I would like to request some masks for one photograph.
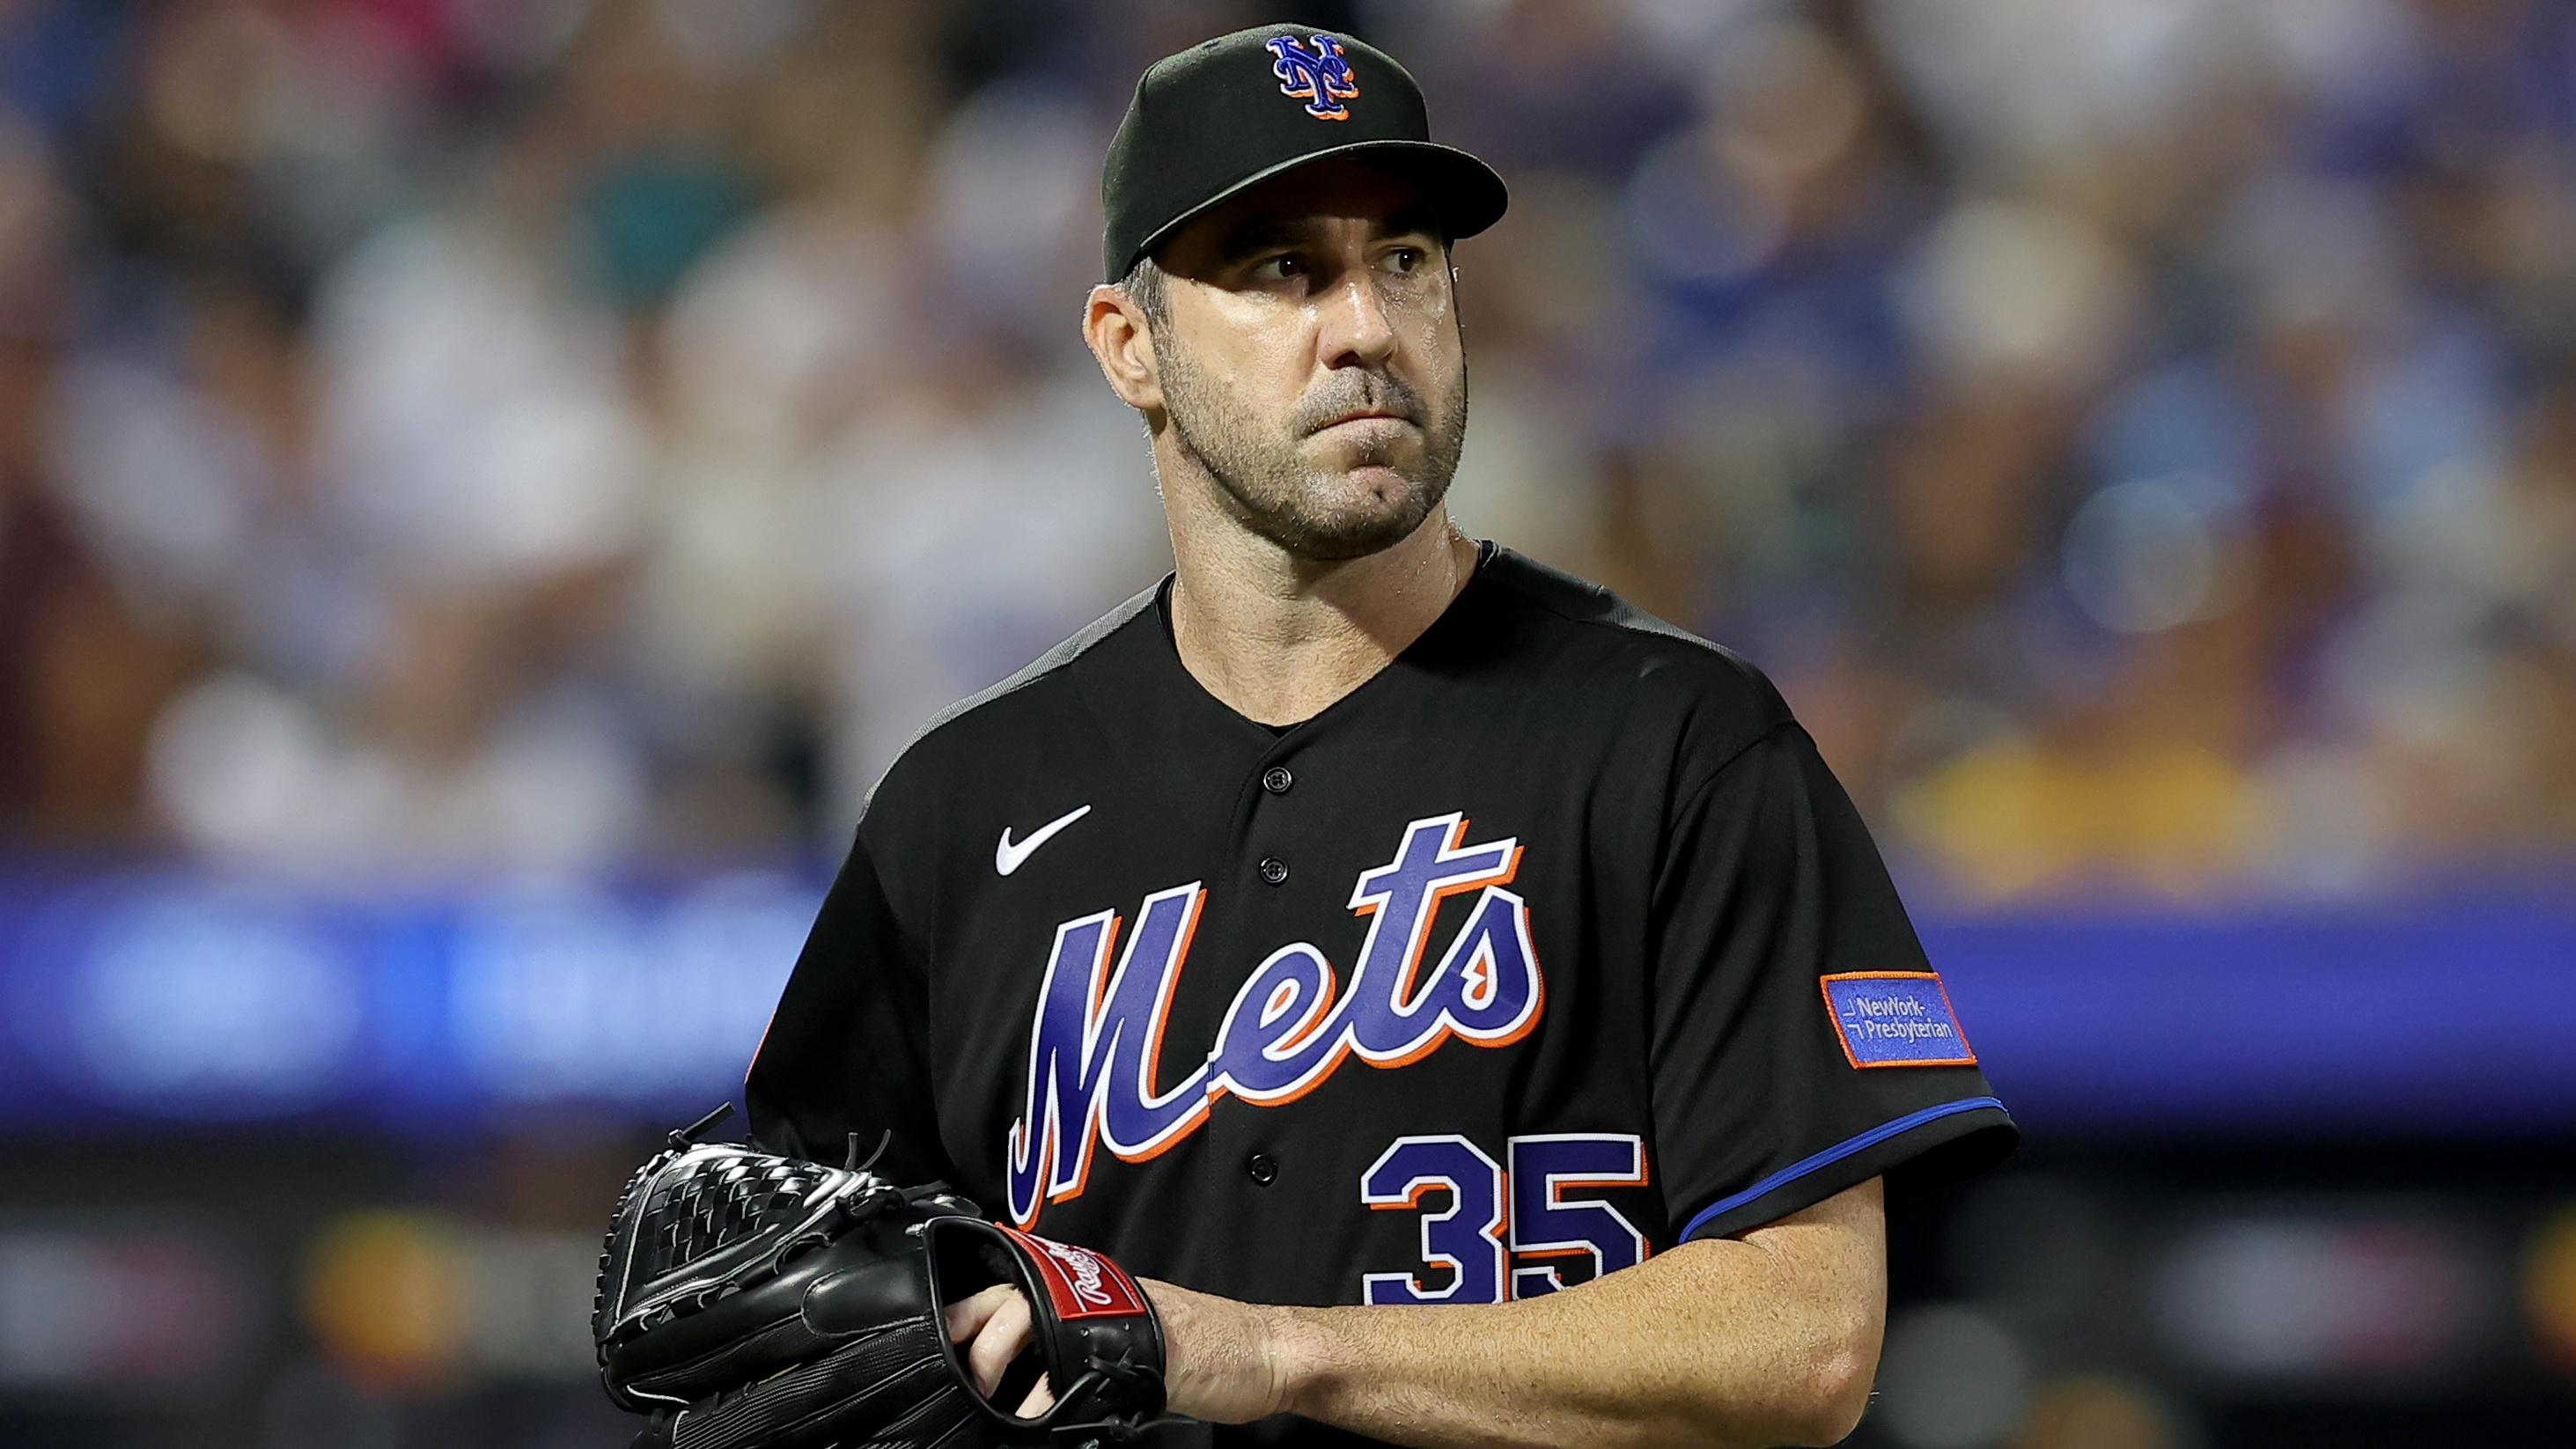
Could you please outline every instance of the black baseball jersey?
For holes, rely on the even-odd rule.
[[[837,1160],[847,1132],[895,1134],[879,1171],[952,1182],[1001,1220],[1110,1252],[1133,1271],[1247,1301],[1306,1305],[1502,1301],[1571,1286],[1692,1238],[1739,1234],[1927,1155],[1992,1157],[2014,1139],[1859,817],[1768,680],[1736,656],[1629,607],[1610,593],[1488,543],[1459,597],[1387,667],[1308,721],[1278,729],[1243,718],[1204,690],[1180,662],[1167,619],[1167,579],[925,730],[879,782],[749,1075],[754,1134],[773,1150]],[[1274,1420],[1244,1442],[1321,1442],[1315,1427]]]

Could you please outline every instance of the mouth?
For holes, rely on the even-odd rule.
[[[1332,419],[1319,426],[1316,431],[1320,432],[1347,424],[1375,422],[1393,422],[1411,425],[1412,419],[1401,414],[1380,410],[1357,410]]]

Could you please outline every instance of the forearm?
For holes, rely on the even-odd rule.
[[[1511,1305],[1281,1310],[1278,1324],[1284,1393],[1291,1411],[1368,1435],[1423,1449],[1473,1445],[1768,1445],[1839,1438],[1818,1421],[1847,1378],[1867,1378],[1853,1330],[1792,1300],[1770,1255],[1740,1242],[1698,1243],[1580,1289]],[[1702,1314],[1663,1312],[1675,1290],[1705,1306]]]
[[[1796,1223],[1763,1230],[1762,1241],[1695,1242],[1580,1288],[1504,1305],[1251,1310],[1231,1328],[1208,1322],[1240,1306],[1183,1294],[1173,1326],[1182,1353],[1260,1355],[1274,1399],[1267,1405],[1416,1449],[1475,1446],[1815,1444],[1840,1439],[1856,1421],[1873,1377],[1884,1308],[1878,1262],[1822,1250],[1836,1227]],[[1876,1183],[1809,1211],[1830,1219],[1878,1212]],[[1256,1377],[1217,1365],[1199,1365],[1230,1382]]]

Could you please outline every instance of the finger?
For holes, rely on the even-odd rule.
[[[1042,1376],[1026,1396],[1016,1412],[1021,1418],[1038,1418],[1054,1405],[1055,1399],[1050,1382]]]
[[[962,1342],[975,1334],[1004,1303],[1014,1298],[1016,1291],[1010,1284],[995,1284],[949,1306],[944,1310],[945,1329],[951,1342]]]
[[[1029,1346],[1034,1337],[1030,1310],[1025,1300],[1014,1291],[977,1333],[968,1350],[968,1367],[980,1393],[990,1396],[998,1386],[1010,1362]]]

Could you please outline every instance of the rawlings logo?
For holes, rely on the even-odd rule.
[[[1359,876],[1348,905],[1369,920],[1347,991],[1320,947],[1296,941],[1273,952],[1248,976],[1221,1018],[1215,1041],[1186,1078],[1157,1090],[1168,1011],[1206,892],[1198,881],[1148,895],[1113,969],[1122,920],[1108,910],[1058,926],[1033,1021],[1023,1111],[1007,1133],[1009,1220],[1029,1226],[1043,1205],[1082,1193],[1097,1145],[1125,1162],[1149,1161],[1194,1131],[1224,1095],[1258,1106],[1284,1106],[1316,1088],[1354,1054],[1373,1067],[1396,1068],[1421,1060],[1453,1038],[1494,1049],[1521,1040],[1540,1018],[1543,986],[1524,899],[1504,887],[1516,874],[1522,851],[1515,838],[1467,847],[1463,814],[1411,821],[1392,860]],[[1434,919],[1445,897],[1477,891],[1464,919],[1426,976],[1422,968]]]
[[[1070,1276],[1073,1293],[1078,1300],[1087,1305],[1104,1309],[1114,1306],[1116,1301],[1104,1286],[1101,1262],[1098,1257],[1090,1252],[1046,1239],[1039,1239],[1047,1253],[1065,1267]]]
[[[1307,102],[1306,113],[1319,120],[1344,121],[1351,117],[1346,103],[1361,94],[1341,44],[1328,34],[1311,35],[1312,51],[1302,47],[1293,35],[1270,39],[1266,46],[1276,58],[1271,72],[1280,80],[1283,95]]]
[[[1093,1252],[998,1224],[1000,1230],[1034,1254],[1033,1265],[1058,1316],[1067,1319],[1138,1314],[1149,1311],[1140,1289],[1119,1267]]]

